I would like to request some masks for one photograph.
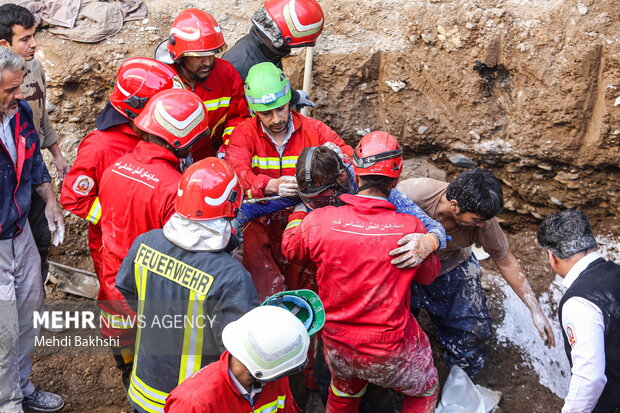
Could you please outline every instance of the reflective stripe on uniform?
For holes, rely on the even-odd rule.
[[[233,132],[234,128],[235,127],[228,127],[224,129],[222,136],[223,137],[227,135],[229,135]],[[228,142],[227,140],[226,143]]]
[[[107,325],[115,329],[128,330],[132,329],[134,326],[134,320],[128,315],[119,315],[111,314],[107,312],[100,308],[101,317],[103,317]]]
[[[284,409],[285,405],[286,396],[279,396],[277,400],[274,401],[264,405],[259,408],[254,410],[255,413],[269,413],[274,412],[280,409]]]
[[[206,295],[200,294],[190,289],[188,310],[185,322],[183,345],[178,382],[180,384],[201,368],[204,332],[204,302]],[[202,319],[202,323],[197,321]],[[189,324],[194,322],[194,325]]]
[[[215,110],[225,107],[229,107],[230,103],[231,97],[221,97],[221,98],[205,101],[203,102],[208,111]]]
[[[355,394],[349,394],[345,392],[339,390],[332,384],[331,383],[330,387],[332,391],[335,395],[339,397],[350,398],[358,398],[362,397],[365,393],[367,388],[367,384],[359,393]]]
[[[297,219],[290,221],[286,227],[285,230],[287,230],[291,228],[293,228],[300,225],[302,221],[301,219]]]
[[[265,157],[253,156],[252,161],[252,168],[266,169],[268,170],[288,168],[295,168],[297,162],[298,156],[285,156],[281,158],[277,157]]]
[[[86,220],[96,225],[101,217],[102,211],[101,205],[98,197],[96,197],[92,205],[86,218]]]
[[[128,393],[131,400],[150,413],[158,413],[163,412],[165,403],[168,393],[162,392],[147,385],[135,375],[135,368],[133,369]]]

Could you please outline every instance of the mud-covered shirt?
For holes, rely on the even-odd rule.
[[[447,273],[465,261],[471,252],[471,246],[479,243],[494,260],[502,260],[509,252],[509,243],[496,217],[485,222],[484,228],[467,228],[459,227],[446,232],[452,239],[448,242],[446,248],[437,251],[442,265],[440,275]],[[412,178],[399,183],[398,189],[424,210],[432,218],[437,220],[437,208],[442,198],[447,192],[448,183],[429,178]]]
[[[40,138],[41,149],[47,148],[58,142],[58,136],[51,124],[48,115],[46,107],[46,98],[45,75],[44,70],[40,62],[36,58],[26,62],[23,82],[21,88],[22,93],[23,93],[33,112],[33,119],[35,127]]]

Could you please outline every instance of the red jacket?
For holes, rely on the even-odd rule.
[[[221,355],[220,360],[205,367],[186,380],[172,391],[168,397],[164,409],[165,413],[203,413],[228,412],[232,413],[271,412],[294,413],[299,411],[291,393],[287,376],[274,382],[265,383],[263,389],[255,398],[253,407],[239,392],[229,374],[229,361],[230,355],[227,350]]]
[[[103,173],[99,190],[99,196],[102,207],[101,225],[103,232],[103,243],[106,250],[122,260],[129,250],[135,238],[142,233],[162,227],[174,213],[174,205],[181,174],[179,170],[179,159],[167,149],[156,144],[140,141],[132,152],[120,158]]]
[[[403,235],[414,232],[426,233],[425,227],[416,217],[396,212],[394,205],[386,200],[343,194],[340,198],[346,205],[339,207],[327,207],[315,210],[303,217],[304,213],[294,213],[284,234],[282,247],[285,258],[294,262],[302,262],[309,258],[317,264],[317,281],[319,293],[325,307],[326,323],[322,333],[331,339],[345,343],[365,342],[372,337],[382,337],[383,343],[394,343],[403,338],[407,324],[410,319],[410,285],[414,280],[421,284],[429,284],[436,278],[441,266],[438,257],[433,253],[417,268],[400,270],[391,264],[389,253]]]
[[[101,226],[97,225],[101,216],[101,206],[98,198],[100,181],[104,171],[115,161],[122,156],[132,151],[141,138],[126,123],[108,128],[104,131],[94,130],[83,139],[78,148],[77,158],[66,177],[62,187],[60,201],[64,209],[76,215],[89,221],[89,246],[93,253],[99,252],[102,246],[101,233]]]
[[[285,147],[281,157],[270,137],[264,132],[258,117],[248,119],[239,124],[232,133],[230,141],[225,153],[225,158],[235,170],[249,198],[260,198],[265,196],[263,191],[270,179],[287,175],[294,176],[297,159],[302,150],[307,147],[319,146],[327,142],[334,142],[340,147],[345,155],[352,156],[354,150],[342,140],[334,131],[321,121],[306,117],[292,110],[294,131]]]
[[[208,111],[209,127],[211,131],[210,139],[203,138],[193,146],[191,151],[194,161],[215,155],[220,146],[226,142],[237,124],[250,117],[244,90],[243,82],[239,74],[229,62],[219,58],[215,58],[213,69],[206,80],[197,83],[193,89],[184,80],[186,88],[190,89],[202,99]],[[184,79],[176,65],[168,65],[179,74],[179,78]]]

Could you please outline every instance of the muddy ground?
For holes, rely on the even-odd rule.
[[[600,234],[620,235],[618,186],[620,155],[620,11],[615,0],[322,0],[327,15],[325,29],[315,49],[312,95],[318,106],[310,114],[324,121],[353,145],[367,131],[384,129],[398,136],[408,156],[421,155],[426,158],[419,172],[426,176],[439,172],[451,178],[465,169],[453,163],[474,162],[490,169],[503,181],[507,212],[500,217],[536,294],[546,294],[553,278],[532,233],[543,216],[567,207],[582,208],[595,218]],[[151,55],[156,45],[167,36],[167,28],[180,9],[196,6],[212,13],[220,23],[230,46],[248,30],[250,17],[260,6],[261,0],[187,0],[181,3],[164,0],[148,0],[149,19],[128,23],[120,33],[96,45],[63,41],[44,30],[38,34],[39,48],[37,54],[47,71],[50,116],[61,138],[60,145],[69,160],[74,159],[79,142],[92,127],[111,90],[116,69],[125,58]],[[118,413],[129,409],[112,356],[91,356],[36,356],[33,378],[36,386],[63,394],[67,403],[66,412]],[[541,383],[523,349],[503,339],[492,344],[486,368],[476,381],[505,394],[500,406],[503,412],[559,412],[561,399]],[[52,260],[90,270],[84,222],[67,214],[68,225],[65,245],[52,250]],[[503,321],[505,309],[501,305],[504,295],[487,270],[491,312],[497,326]],[[299,50],[283,63],[295,86],[300,87],[304,54]],[[435,353],[442,379],[448,370]],[[62,298],[63,292],[51,291],[50,298]]]

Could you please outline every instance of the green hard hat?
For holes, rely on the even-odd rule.
[[[324,326],[325,320],[325,313],[322,301],[316,293],[310,290],[304,289],[299,290],[295,290],[279,292],[269,297],[261,304],[262,306],[269,305],[282,307],[288,310],[292,313],[303,323],[307,330],[309,335],[312,335],[320,330]]]
[[[251,67],[246,78],[244,89],[247,101],[250,109],[255,112],[268,111],[283,106],[291,100],[292,95],[289,80],[285,74],[271,62],[262,62]]]

